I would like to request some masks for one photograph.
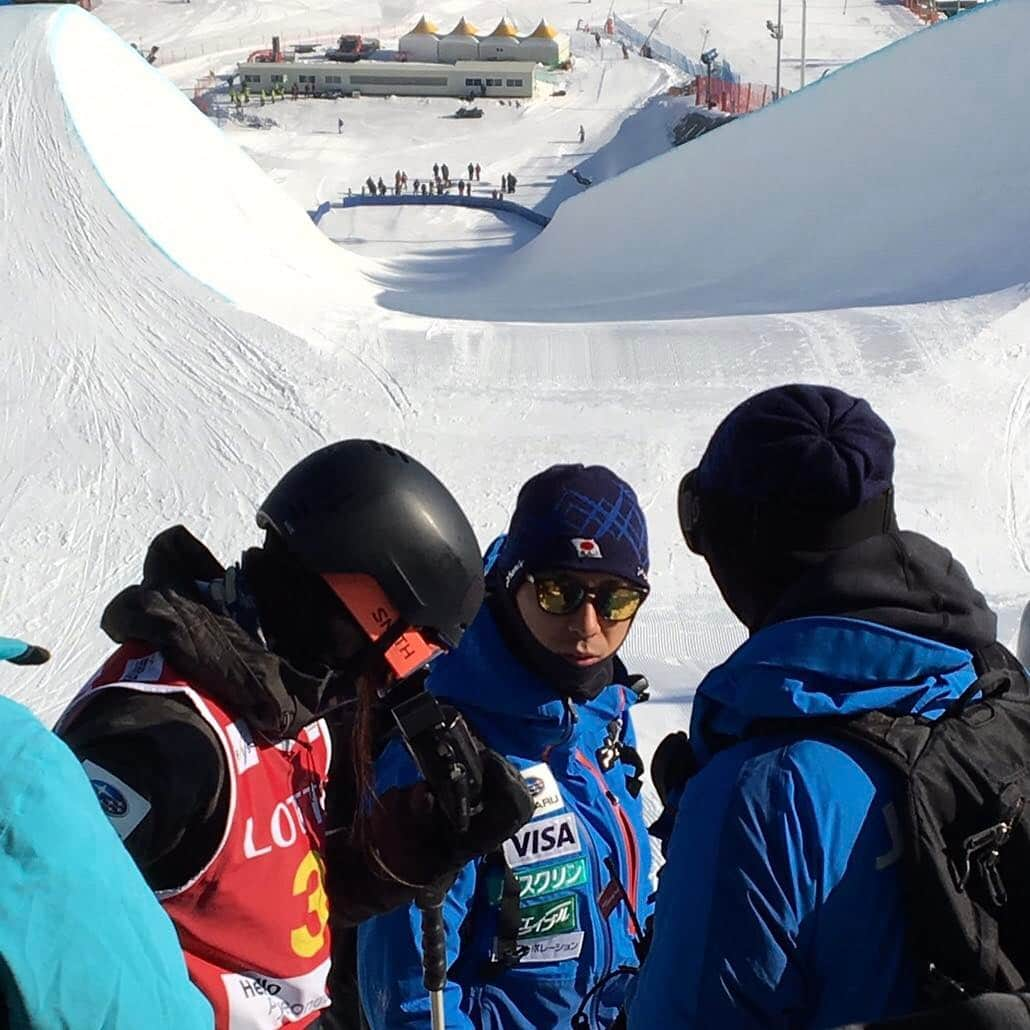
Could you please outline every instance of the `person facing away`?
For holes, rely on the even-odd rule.
[[[475,178],[476,182],[480,180],[481,171],[481,167],[477,162],[474,167]]]
[[[57,730],[84,764],[102,805],[178,931],[191,977],[214,1007],[217,1030],[311,1027],[329,1003],[326,986],[331,950],[330,915],[349,924],[412,899],[418,887],[460,869],[479,852],[492,850],[532,815],[532,804],[517,773],[497,755],[482,754],[483,809],[462,835],[453,830],[424,783],[384,793],[372,805],[355,803],[369,796],[357,771],[372,765],[359,728],[371,702],[440,651],[454,648],[479,607],[484,587],[475,536],[455,498],[422,464],[376,441],[347,440],[317,450],[284,474],[262,505],[256,519],[266,538],[227,569],[181,525],[155,538],[144,560],[142,583],[118,593],[105,610],[101,627],[119,646],[64,713]]]
[[[646,684],[641,677],[631,677],[617,656],[648,593],[647,525],[632,488],[605,467],[560,464],[536,475],[522,487],[507,535],[497,540],[486,557],[488,598],[459,649],[434,665],[429,684],[434,694],[463,713],[474,733],[518,767],[536,801],[535,818],[494,853],[465,866],[445,898],[449,976],[445,999],[448,1029],[548,1030],[572,1026],[609,1027],[617,1017],[636,958],[635,946],[650,911],[650,852],[643,816],[631,709]],[[421,915],[412,905],[359,927],[359,978],[366,1019],[373,1030],[430,1026],[430,1011],[421,978]],[[378,762],[380,785],[409,783],[415,772],[400,741],[393,741]]]
[[[25,707],[0,695],[0,811],[4,828],[0,840],[0,927],[0,1025],[7,1030],[47,1030],[52,1027],[94,1027],[106,1030],[136,1030],[143,1026],[180,1027],[184,1030],[211,1030],[214,1024],[210,1005],[190,981],[175,931],[96,802],[89,778],[68,748]],[[12,638],[0,638],[0,659],[19,665],[39,665],[50,658],[47,650]],[[105,797],[110,808],[119,805],[120,798],[112,792]]]
[[[899,798],[892,770],[860,744],[819,736],[817,719],[878,711],[937,719],[977,679],[972,654],[995,642],[996,618],[952,554],[925,536],[898,530],[893,508],[894,436],[867,402],[826,386],[787,385],[757,394],[736,407],[716,429],[698,465],[680,484],[680,521],[689,548],[704,558],[725,602],[748,630],[749,639],[701,681],[692,707],[689,742],[682,733],[665,740],[656,753],[652,774],[668,808],[654,828],[665,838],[667,857],[657,896],[652,944],[628,1005],[628,1027],[822,1028],[903,1015],[917,1007],[917,967],[907,948]],[[661,765],[682,772],[664,776]]]
[[[474,176],[475,166],[471,162],[467,165],[468,179],[472,180]]]

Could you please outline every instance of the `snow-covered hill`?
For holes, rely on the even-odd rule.
[[[785,380],[827,381],[869,397],[897,429],[899,518],[952,546],[1001,613],[1004,640],[1013,641],[1030,586],[1030,304],[1023,286],[1027,144],[1013,127],[1013,82],[1027,28],[1023,0],[997,0],[984,10],[926,32],[770,110],[611,179],[563,205],[551,226],[530,245],[496,260],[505,273],[495,282],[474,255],[448,284],[424,254],[417,279],[401,256],[419,210],[388,224],[374,254],[332,245],[292,199],[114,36],[77,7],[0,7],[0,212],[4,441],[4,546],[0,566],[4,630],[51,646],[56,660],[44,670],[11,670],[1,687],[51,717],[106,651],[97,623],[105,598],[136,577],[147,538],[171,522],[184,521],[226,559],[256,538],[252,510],[283,469],[323,440],[361,434],[389,439],[432,465],[468,507],[483,544],[503,526],[522,480],[558,460],[604,461],[635,483],[651,520],[655,590],[629,640],[630,659],[653,678],[656,697],[641,713],[645,746],[684,719],[696,678],[741,638],[700,562],[685,550],[675,525],[675,487],[726,410],[753,390]],[[921,103],[919,123],[891,92],[872,86],[917,59],[963,75],[944,104]],[[643,104],[654,81],[628,70],[619,89],[583,94],[561,120],[597,118],[599,148],[617,134],[617,112]],[[546,98],[523,116],[483,121],[484,147],[506,147],[528,165],[549,143]],[[392,147],[427,130],[424,104],[390,100]],[[296,132],[268,130],[258,160],[269,171],[294,169]],[[425,282],[464,316],[458,321],[395,310],[426,303]],[[333,176],[346,151],[313,148],[305,175]],[[230,0],[195,0],[184,19],[234,17]],[[742,164],[762,189],[779,188],[775,212],[742,191]],[[667,317],[690,310],[764,309],[780,314],[693,319]],[[870,288],[890,281],[892,306],[829,310],[834,303],[871,302]],[[974,43],[991,51],[990,71],[959,62],[955,52]],[[540,193],[551,190],[559,164],[550,151],[538,181]],[[970,149],[938,107],[974,113],[961,125]],[[137,13],[142,39],[149,5],[109,0]],[[376,303],[386,285],[393,311]],[[955,244],[969,247],[965,273]]]

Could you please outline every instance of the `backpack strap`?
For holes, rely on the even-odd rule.
[[[521,923],[520,908],[520,886],[501,849],[496,849],[485,856],[482,865],[487,903],[496,913],[496,923],[489,956],[481,966],[481,976],[486,980],[493,980],[518,964],[529,949],[518,944],[518,936]]]

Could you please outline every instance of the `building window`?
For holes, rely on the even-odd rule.
[[[518,78],[516,79],[507,79],[506,85],[510,88],[522,87],[524,83],[524,79]]]
[[[483,85],[481,78],[465,78],[465,86],[476,86],[478,87]]]
[[[503,85],[503,79],[496,79],[486,78],[486,84],[488,87],[495,86],[499,87]]]
[[[261,83],[261,76],[252,74],[244,74],[244,83]]]
[[[338,75],[325,75],[325,82],[328,84],[342,84],[342,77]]]
[[[403,86],[446,87],[449,79],[445,76],[386,75],[356,74],[352,73],[349,77],[350,86],[355,87],[363,85],[368,86]]]
[[[314,84],[315,82],[315,76],[311,75],[299,75],[299,81],[302,85],[307,83]]]
[[[284,76],[281,74],[271,74],[271,83],[282,83],[284,80]]]

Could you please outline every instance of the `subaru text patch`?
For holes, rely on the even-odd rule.
[[[564,801],[552,772],[546,763],[540,763],[521,770],[521,775],[534,802],[534,815],[538,816],[564,808]]]

